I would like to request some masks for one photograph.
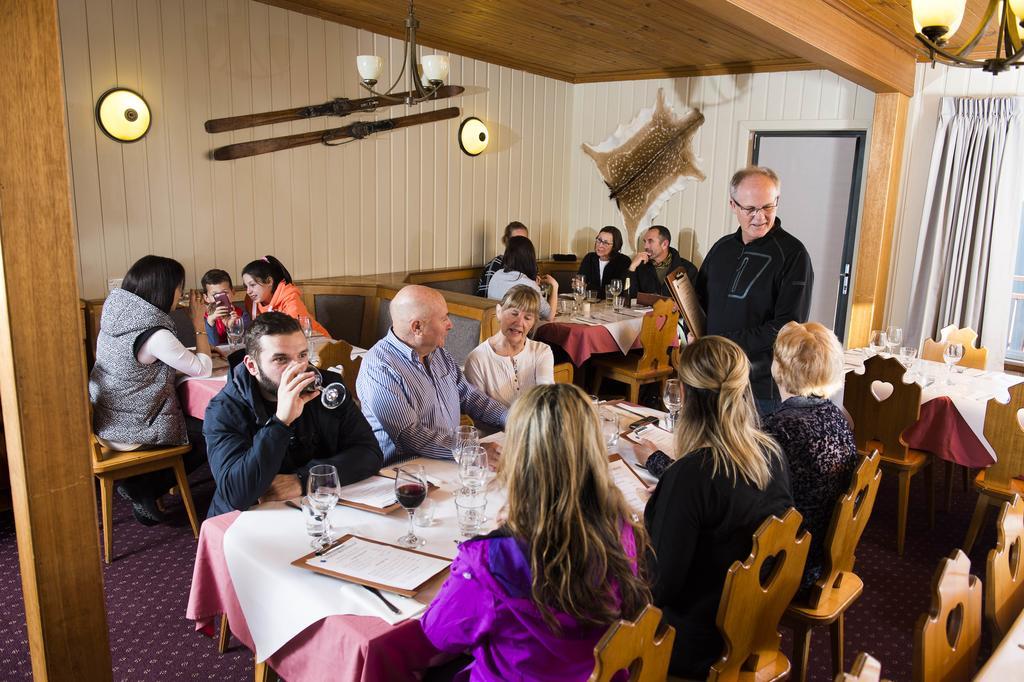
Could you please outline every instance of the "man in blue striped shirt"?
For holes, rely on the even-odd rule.
[[[508,409],[467,382],[455,359],[443,347],[448,333],[452,326],[444,298],[438,291],[420,285],[408,285],[400,290],[390,304],[392,329],[366,353],[357,381],[357,392],[362,402],[362,412],[371,426],[383,452],[385,466],[419,456],[450,459],[454,431],[463,412],[478,421],[503,427]]]

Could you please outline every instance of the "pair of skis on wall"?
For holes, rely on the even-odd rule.
[[[460,113],[459,107],[451,107],[430,112],[374,121],[361,121],[342,127],[232,144],[213,149],[214,160],[230,160],[320,143],[330,146],[340,144],[342,140],[362,139],[371,134],[458,117]],[[325,116],[346,116],[353,113],[369,112],[401,102],[408,93],[397,93],[386,99],[377,96],[358,99],[341,98],[319,105],[262,113],[207,120],[204,127],[208,133],[218,133],[277,123],[282,123]],[[462,86],[441,86],[430,99],[435,100],[457,96],[465,92]]]

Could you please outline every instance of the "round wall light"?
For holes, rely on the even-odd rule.
[[[458,137],[460,149],[469,156],[477,156],[485,150],[489,141],[489,132],[485,124],[478,117],[468,117],[460,124]]]
[[[148,132],[151,122],[150,110],[145,100],[136,92],[123,88],[112,88],[101,95],[96,106],[96,116],[100,129],[113,140],[121,142],[133,142],[139,140]]]

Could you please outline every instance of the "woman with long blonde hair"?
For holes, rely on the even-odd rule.
[[[654,556],[652,592],[655,604],[663,609],[666,620],[677,629],[670,674],[704,679],[711,664],[723,653],[723,644],[715,622],[726,572],[734,561],[745,559],[751,550],[753,534],[767,515],[782,515],[792,504],[788,475],[778,444],[760,430],[749,378],[750,364],[740,346],[722,337],[710,336],[699,339],[682,350],[678,371],[685,395],[675,436],[676,452],[681,456],[665,470],[644,514]]]
[[[494,532],[462,543],[448,579],[421,620],[426,637],[439,649],[448,653],[469,652],[475,659],[466,672],[469,680],[586,680],[593,669],[593,648],[610,624],[621,618],[634,618],[651,598],[638,566],[638,557],[643,557],[648,545],[643,527],[635,522],[622,494],[610,480],[606,455],[596,413],[585,394],[575,385],[557,384],[533,387],[514,403],[508,418],[500,474],[508,493],[506,521]]]

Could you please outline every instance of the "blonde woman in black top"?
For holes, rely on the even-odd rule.
[[[749,381],[750,364],[740,347],[725,338],[709,336],[688,345],[681,353],[679,376],[684,388],[684,399],[675,436],[677,452],[684,454],[666,469],[644,512],[653,551],[653,598],[677,633],[669,673],[686,678],[706,678],[709,667],[723,654],[723,642],[715,622],[726,572],[734,561],[745,559],[752,549],[752,535],[768,515],[781,516],[792,504],[787,470],[778,444],[758,428],[758,420]]]

